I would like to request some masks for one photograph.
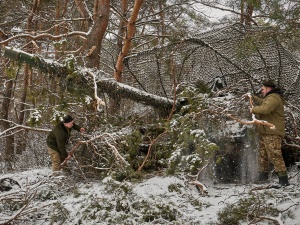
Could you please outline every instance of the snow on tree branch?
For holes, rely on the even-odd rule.
[[[114,78],[110,78],[97,79],[97,89],[101,92],[120,95],[123,98],[127,98],[140,103],[158,108],[165,110],[170,110],[173,105],[173,101],[170,99],[152,94],[130,86],[126,84],[117,82]],[[18,49],[8,48],[10,47],[5,47],[4,56],[16,61],[26,63],[38,69],[47,74],[53,74],[58,77],[59,77],[64,81],[69,73],[68,68],[65,66],[53,60],[47,60],[37,55],[27,53]],[[94,72],[86,68],[82,69],[77,68],[74,72],[76,72],[77,76],[82,79],[77,80],[76,85],[81,85],[88,88],[91,87],[86,84],[92,82],[95,84],[94,78],[93,81],[89,79]],[[175,106],[179,106],[178,104]]]
[[[21,125],[11,121],[3,119],[0,119],[0,121],[1,121],[15,125],[15,126],[12,127],[1,132],[0,133],[0,139],[2,135],[6,135],[5,134],[18,128],[22,128],[23,129],[35,131],[42,132],[48,132],[52,131],[50,129],[36,128],[23,125]]]
[[[12,41],[13,40],[18,39],[25,38],[33,40],[39,40],[37,39],[47,38],[53,41],[53,40],[57,40],[63,38],[78,35],[84,37],[88,36],[86,32],[76,31],[75,31],[73,32],[57,35],[52,35],[48,33],[41,34],[37,35],[26,34],[22,34],[10,37],[11,38],[7,38],[7,39],[0,42],[0,45],[4,45]]]

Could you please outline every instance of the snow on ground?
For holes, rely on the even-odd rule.
[[[13,224],[33,224],[37,225],[60,224],[143,224],[217,224],[218,212],[228,204],[236,203],[239,199],[247,197],[252,189],[258,186],[251,184],[214,184],[209,181],[203,181],[208,190],[208,195],[201,195],[195,187],[187,182],[183,176],[158,176],[146,179],[138,183],[118,182],[109,177],[102,180],[86,180],[75,176],[52,178],[47,177],[52,172],[47,168],[41,168],[10,174],[1,174],[0,180],[8,177],[18,182],[22,188],[12,184],[12,190],[0,192],[0,224],[4,224],[13,218],[17,218]],[[279,220],[282,224],[295,225],[300,225],[300,196],[299,173],[295,171],[289,187],[277,189],[255,190],[255,193],[271,192],[273,197],[268,200],[273,205],[282,210],[291,209],[295,215],[291,218],[287,217],[283,212]],[[263,222],[257,224],[269,224]]]

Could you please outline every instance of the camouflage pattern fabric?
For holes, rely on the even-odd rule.
[[[48,147],[47,150],[48,148],[48,153],[50,156],[52,164],[52,170],[53,172],[58,171],[60,171],[61,167],[60,164],[61,166],[61,161],[60,154],[56,151]]]
[[[285,163],[282,156],[281,147],[282,137],[278,135],[268,134],[261,134],[260,138],[259,149],[259,171],[262,172],[267,172],[269,167],[269,163],[273,163],[276,172],[286,172],[286,168]]]

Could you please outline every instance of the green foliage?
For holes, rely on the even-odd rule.
[[[61,202],[58,202],[54,204],[54,209],[52,213],[51,212],[50,225],[59,224],[64,224],[64,222],[68,219],[69,213],[69,212],[64,206]]]
[[[137,130],[135,130],[128,136],[126,138],[122,143],[122,148],[125,152],[129,153],[130,157],[131,158],[132,158],[136,157],[138,148],[139,146],[142,142],[142,137],[141,133]]]
[[[142,209],[143,218],[144,222],[150,222],[156,219],[162,218],[167,221],[176,221],[177,217],[180,217],[181,213],[174,207],[173,207],[172,203],[168,204],[164,204],[158,203],[151,207],[148,207],[150,208],[144,206]]]
[[[272,202],[272,194],[264,193],[252,193],[245,198],[239,199],[237,203],[229,204],[218,213],[218,220],[219,224],[225,224],[238,225],[243,222],[250,221],[255,224],[269,217],[276,217],[279,215],[280,211],[276,208]]]
[[[6,74],[9,79],[15,79],[18,69],[17,66],[12,66],[6,69]]]
[[[117,172],[112,173],[112,177],[118,181],[130,180],[132,181],[141,179],[141,174],[129,167],[128,167],[115,171]]]
[[[161,134],[166,130],[162,125],[158,124],[154,124],[146,127],[140,128],[134,131],[129,135],[124,138],[120,143],[120,148],[125,156],[126,161],[130,163],[130,168],[123,169],[113,176],[118,180],[121,180],[126,178],[135,179],[140,179],[136,172],[145,159],[145,158],[148,153],[150,145],[150,140],[154,140]],[[158,141],[153,145],[151,145],[151,153],[143,167],[143,171],[150,171],[157,170],[162,167],[166,166],[165,158],[166,159],[170,156],[172,149],[169,142],[163,137],[161,141],[158,137]]]
[[[261,0],[247,0],[247,3],[252,5],[253,7],[258,9],[259,8],[261,7]]]
[[[156,219],[162,218],[167,221],[171,221],[170,222],[174,221],[174,224],[176,224],[176,220],[178,216],[179,218],[181,214],[175,207],[174,208],[172,203],[166,204],[161,204],[149,205],[149,203],[143,202],[145,203],[141,206],[140,204],[141,209],[140,209],[143,216],[143,221],[148,223]]]
[[[205,94],[205,93],[210,95],[211,93],[212,95],[212,92],[210,88],[208,87],[206,83],[201,80],[197,80],[199,81],[196,81],[195,85],[197,93],[200,93]]]
[[[182,185],[178,183],[177,184],[175,183],[171,184],[168,186],[168,191],[171,192],[178,192],[176,193],[181,194],[181,189],[179,188],[182,188]]]
[[[179,88],[177,96],[178,99],[181,100],[183,106],[181,107],[180,112],[181,116],[189,113],[198,112],[202,109],[205,108],[205,104],[204,100],[206,97],[211,95],[211,89],[205,84],[201,81],[197,81],[197,83],[193,86],[187,86]]]
[[[159,208],[160,213],[160,217],[161,217],[166,220],[169,221],[176,221],[176,217],[181,214],[180,213],[177,209],[172,207],[172,204],[167,204],[169,205],[157,205],[158,210]]]
[[[67,39],[62,39],[56,42],[53,42],[55,48],[57,48],[63,50],[63,46],[64,48],[67,43]]]
[[[38,126],[40,125],[42,121],[41,122],[41,117],[42,117],[39,111],[36,110],[31,112],[29,117],[27,121],[27,124],[30,126],[35,127],[33,126]]]
[[[120,182],[116,180],[112,177],[107,177],[104,182],[105,186],[105,190],[109,193],[115,193],[117,189],[118,190],[120,191],[124,194],[128,194],[132,189],[132,187],[130,183],[125,181],[121,182]]]
[[[51,118],[52,123],[56,125],[57,124],[61,121],[62,121],[63,117],[67,114],[65,112],[60,110],[61,109],[55,110],[57,109],[53,109],[53,114]]]
[[[16,211],[22,208],[26,203],[26,201],[12,201],[8,198],[6,199],[2,199],[1,201],[0,208],[0,212],[3,212],[7,210],[14,211]]]
[[[198,129],[197,121],[193,121],[185,117],[178,118],[178,127],[175,128],[173,135],[174,144],[176,143],[177,150],[171,158],[170,161],[169,173],[173,174],[176,170],[181,171],[189,172],[195,174],[199,168],[203,166],[205,162],[214,156],[215,152],[219,150],[219,148],[216,144],[212,143],[205,137],[205,133],[201,130]]]
[[[175,156],[170,158],[170,166],[168,172],[172,174],[176,171],[181,171],[188,172],[193,174],[197,173],[198,169],[205,165],[206,162],[214,156],[215,152],[219,150],[219,147],[215,144],[210,142],[200,130],[196,130],[191,127],[195,125],[191,121],[189,125],[187,121],[183,126],[179,128],[180,132],[179,132],[174,136],[174,140],[176,140],[177,148],[177,155],[175,152]]]
[[[82,194],[77,187],[75,187],[71,189],[71,193],[72,192],[74,197],[77,198],[79,198]]]
[[[41,190],[37,195],[37,199],[40,199],[42,201],[55,200],[57,199],[56,192],[53,190]]]
[[[219,150],[219,147],[215,144],[210,142],[207,138],[203,130],[199,129],[200,125],[196,115],[202,111],[205,107],[205,103],[204,100],[208,91],[207,87],[200,82],[199,81],[197,88],[189,86],[180,91],[179,98],[183,98],[187,99],[186,105],[182,107],[180,113],[174,115],[169,125],[170,132],[172,135],[171,140],[175,148],[171,158],[169,160],[168,174],[173,174],[180,171],[196,174],[199,168],[203,167],[215,154],[215,152]],[[205,94],[201,93],[205,91]]]
[[[64,64],[66,67],[68,71],[68,76],[70,76],[69,78],[72,78],[73,75],[76,76],[76,74],[74,74],[76,61],[74,57],[70,56],[72,57],[70,57],[66,59],[65,60]],[[68,77],[66,78],[68,79]]]

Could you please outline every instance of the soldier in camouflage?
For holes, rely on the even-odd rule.
[[[268,179],[268,170],[270,161],[274,166],[275,171],[277,174],[279,179],[279,183],[283,186],[289,185],[286,166],[282,155],[281,148],[281,143],[283,138],[285,134],[285,125],[284,108],[285,100],[283,99],[281,91],[272,80],[263,81],[263,85],[261,89],[263,98],[253,96],[253,100],[256,106],[250,109],[250,113],[255,114],[256,118],[260,120],[266,121],[274,125],[276,129],[273,129],[265,125],[260,124],[256,125],[257,130],[260,134],[259,151],[259,181],[264,181]]]

